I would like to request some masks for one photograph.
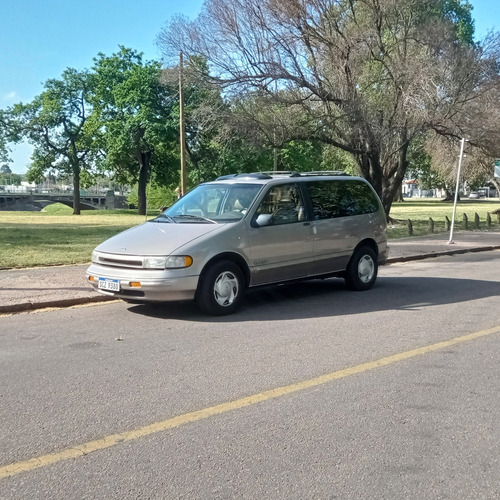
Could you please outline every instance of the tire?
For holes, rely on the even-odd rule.
[[[206,313],[214,316],[225,315],[233,313],[240,305],[245,286],[242,272],[236,264],[230,261],[225,260],[214,263],[202,274],[196,297],[197,302],[201,310]]]
[[[345,282],[348,288],[357,291],[363,291],[372,288],[377,278],[378,268],[377,256],[373,249],[367,246],[363,246],[355,250],[350,260],[345,273]]]

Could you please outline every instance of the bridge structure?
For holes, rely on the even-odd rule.
[[[0,211],[40,211],[48,205],[56,203],[61,203],[73,208],[74,201],[72,192],[61,193],[59,192],[38,192],[34,191],[30,192],[18,192],[0,191]],[[122,195],[108,194],[102,195],[96,194],[92,195],[88,194],[80,194],[80,204],[82,210],[111,209],[128,208],[126,197]]]

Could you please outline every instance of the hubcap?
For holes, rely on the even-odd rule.
[[[214,296],[217,303],[221,306],[230,306],[235,300],[238,294],[239,287],[238,278],[232,273],[227,271],[220,274],[216,280],[214,286]]]
[[[360,260],[358,266],[358,276],[361,282],[366,283],[370,282],[374,275],[375,269],[375,265],[373,259],[368,255],[364,255]]]

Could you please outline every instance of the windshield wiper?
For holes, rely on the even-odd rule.
[[[186,219],[194,221],[201,221],[216,224],[216,222],[208,218],[201,216],[186,214],[181,214],[173,216],[176,219]]]
[[[156,218],[149,221],[150,222],[155,222],[157,223],[164,222],[159,219],[165,218],[168,222],[173,223],[177,223],[173,217],[167,215],[162,213],[157,217]]]

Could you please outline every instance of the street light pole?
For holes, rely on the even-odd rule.
[[[460,175],[463,156],[464,146],[466,140],[462,137],[461,144],[460,153],[458,166],[456,186],[455,192],[454,203],[450,233],[450,237],[448,243],[449,244],[453,244],[453,235],[455,218],[457,201],[459,188]]]

